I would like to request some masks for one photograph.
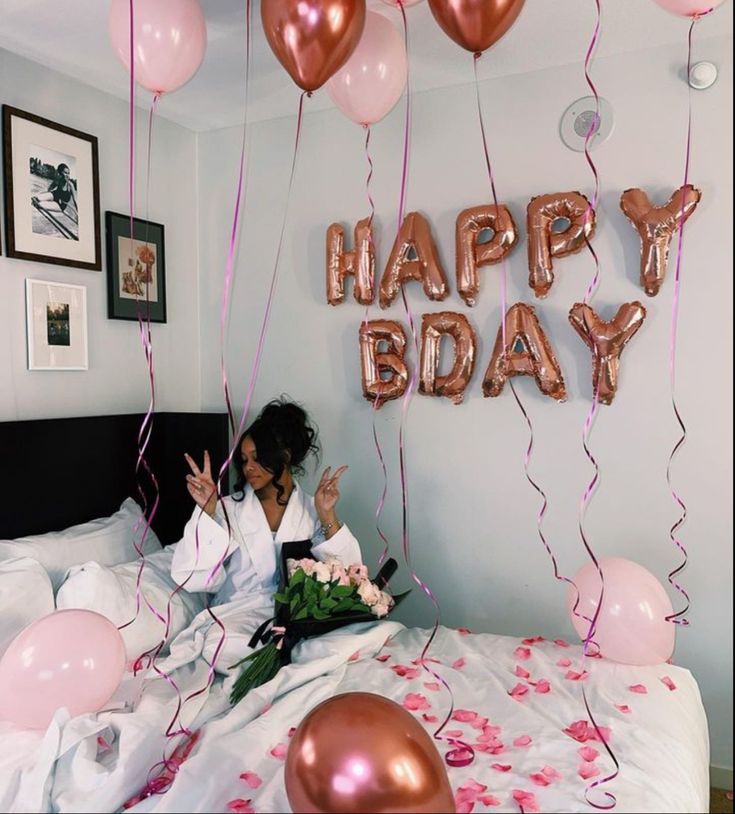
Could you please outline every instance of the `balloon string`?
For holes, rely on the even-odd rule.
[[[600,478],[600,468],[589,446],[590,435],[599,407],[599,394],[600,380],[594,384],[593,401],[583,427],[582,438],[583,449],[595,471],[583,494],[580,505],[578,526],[581,539],[588,555],[595,567],[600,579],[600,591],[597,603],[583,643],[583,661],[600,652],[594,638],[605,594],[605,582],[603,570],[586,536],[584,525],[587,509]],[[595,0],[596,18],[592,36],[585,55],[584,66],[585,79],[595,99],[595,113],[585,136],[584,149],[585,159],[594,177],[594,192],[586,212],[587,219],[593,217],[600,197],[600,183],[598,171],[590,152],[590,143],[600,125],[600,96],[590,74],[591,63],[599,40],[601,28],[601,0]],[[616,807],[617,799],[613,792],[603,791],[607,803],[594,802],[589,797],[593,790],[615,779],[620,773],[619,763],[596,720],[589,704],[584,684],[582,684],[582,697],[589,718],[598,738],[603,744],[615,767],[611,773],[588,784],[585,790],[585,799],[589,805],[599,810],[608,810]],[[587,248],[594,261],[594,273],[585,293],[584,304],[589,303],[599,284],[601,269],[599,258],[587,235],[586,229],[583,233]],[[580,599],[578,591],[573,609],[576,614]]]
[[[475,758],[474,748],[459,740],[440,735],[450,720],[454,710],[454,695],[448,682],[429,666],[428,654],[438,632],[441,616],[439,602],[427,584],[423,582],[411,565],[409,519],[409,505],[405,439],[408,410],[416,388],[419,346],[415,322],[405,292],[405,287],[401,285],[401,297],[417,355],[417,366],[410,374],[407,387],[402,400],[401,417],[399,429],[399,461],[402,502],[402,543],[403,555],[412,579],[429,598],[435,610],[435,620],[430,634],[418,660],[423,669],[439,681],[450,694],[450,709],[444,720],[433,734],[434,740],[445,740],[453,747],[445,754],[445,760],[449,766],[468,766]],[[404,130],[403,151],[397,230],[398,235],[404,220],[408,168],[410,153],[411,103],[410,72],[406,84],[406,109]],[[407,19],[403,2],[397,0],[403,23],[404,40],[407,56],[409,53],[409,40]]]
[[[671,468],[674,460],[687,438],[687,430],[677,404],[675,379],[677,348],[678,322],[681,284],[681,266],[683,249],[684,217],[685,204],[683,195],[679,227],[672,305],[670,337],[669,370],[672,408],[681,432],[680,436],[671,451],[666,468],[666,478],[671,495],[681,510],[681,514],[670,529],[670,538],[682,554],[683,558],[680,564],[668,574],[668,581],[679,593],[685,601],[685,606],[682,610],[667,616],[666,620],[686,627],[690,622],[685,616],[690,606],[690,599],[686,590],[675,578],[688,564],[688,554],[685,546],[677,535],[677,531],[685,522],[687,515],[686,504],[673,486]],[[688,108],[684,177],[684,187],[688,186],[690,166],[692,133],[692,91],[689,79],[691,70],[693,29],[698,19],[696,16],[691,22],[688,33],[687,64]]]
[[[545,549],[551,560],[555,579],[569,584],[579,596],[578,588],[572,579],[561,574],[555,555],[543,532],[543,523],[548,507],[548,499],[546,493],[530,474],[530,464],[534,447],[534,426],[512,380],[508,381],[516,403],[526,422],[529,432],[529,442],[524,457],[524,469],[526,479],[542,499],[542,504],[537,516],[537,533]],[[479,87],[478,70],[478,62],[482,53],[474,54],[473,63],[477,109],[486,167],[496,213],[499,207],[494,175],[489,150]],[[500,287],[501,301],[503,354],[507,346],[507,264],[504,256],[501,263]]]
[[[375,509],[375,525],[377,533],[384,546],[378,560],[378,567],[382,566],[389,554],[390,550],[389,542],[381,527],[380,522],[387,495],[388,484],[386,464],[378,436],[376,423],[377,413],[380,403],[380,393],[378,392],[372,402],[372,434],[377,456],[381,466],[383,478],[383,488]],[[369,124],[364,125],[365,133],[364,149],[368,170],[365,183],[366,189],[366,195],[370,209],[370,213],[368,221],[368,237],[371,252],[374,252],[373,225],[375,213],[375,206],[371,190],[371,183],[374,172],[374,165],[370,150],[371,129]],[[368,324],[370,305],[366,304],[363,322],[366,329]]]

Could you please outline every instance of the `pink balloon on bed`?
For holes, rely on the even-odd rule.
[[[126,660],[124,643],[115,625],[101,614],[89,610],[70,609],[56,611],[32,623],[15,638],[0,660],[0,719],[8,720],[20,727],[30,729],[45,729],[58,708],[66,707],[72,716],[101,709],[116,691],[124,672]]]
[[[203,60],[207,43],[207,34],[204,16],[198,0],[134,0],[134,44],[135,80],[143,87],[155,93],[173,92],[189,81],[199,68]],[[108,20],[109,35],[116,54],[126,69],[130,70],[130,0],[112,0]]]
[[[675,639],[675,625],[665,619],[673,614],[671,602],[665,589],[653,575],[639,564],[623,558],[607,558],[599,561],[603,572],[605,591],[594,640],[599,646],[602,657],[624,664],[651,665],[666,662],[673,654]],[[580,602],[576,612],[592,619],[598,606],[601,582],[596,568],[591,561],[573,577],[580,594]],[[582,641],[587,636],[589,623],[572,612],[576,594],[570,586],[567,600],[571,620]]]

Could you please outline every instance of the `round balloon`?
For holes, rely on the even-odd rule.
[[[654,0],[659,6],[672,13],[680,16],[692,18],[706,15],[724,2],[724,0]]]
[[[604,579],[604,596],[593,639],[598,644],[603,657],[620,663],[634,665],[652,665],[666,662],[673,654],[675,639],[675,625],[665,619],[673,614],[671,602],[663,586],[650,572],[635,562],[621,558],[607,558],[600,561]],[[575,575],[574,580],[581,596],[576,612],[593,620],[598,605],[601,583],[597,568],[590,562]],[[578,618],[572,611],[577,595],[571,585],[568,592],[568,607],[573,625],[582,640],[588,635],[589,623],[583,618]]]
[[[364,30],[356,49],[346,63],[326,84],[328,94],[337,107],[349,118],[358,124],[369,125],[379,121],[392,109],[403,93],[407,79],[407,59],[403,37],[391,22],[382,15],[374,12],[367,12]]]
[[[134,42],[135,80],[143,87],[155,93],[172,92],[188,82],[200,67],[206,50],[207,36],[204,16],[198,0],[134,0]],[[108,25],[110,38],[115,52],[126,69],[130,71],[130,0],[111,0]]]
[[[56,611],[36,621],[27,627],[14,639],[0,660],[0,719],[8,720],[23,728],[42,729],[48,725],[57,709],[65,706],[72,716],[101,709],[115,692],[124,673],[126,658],[124,643],[116,626],[104,616],[90,610],[69,609]]]
[[[481,53],[500,39],[510,28],[522,10],[525,0],[428,0],[431,12],[439,25],[449,37],[462,47],[474,53]]]
[[[319,88],[346,62],[357,46],[364,28],[366,13],[365,0],[261,0],[261,17],[265,35],[271,49],[296,84],[304,90],[310,92]]]
[[[293,811],[302,814],[314,812],[352,814],[394,812],[455,812],[455,804],[443,762],[429,734],[408,711],[391,700],[371,693],[355,692],[335,696],[320,704],[306,715],[291,739],[285,765],[286,792]]]

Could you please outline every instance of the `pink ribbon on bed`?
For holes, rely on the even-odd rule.
[[[678,451],[685,443],[687,436],[687,430],[677,404],[675,379],[681,280],[681,269],[683,249],[683,236],[685,223],[684,212],[684,203],[679,220],[679,230],[672,301],[669,358],[669,371],[672,408],[681,433],[670,453],[666,468],[666,479],[672,497],[682,512],[670,529],[669,536],[681,553],[683,558],[680,564],[668,574],[668,581],[682,597],[685,602],[684,608],[666,617],[666,620],[686,627],[690,622],[685,616],[690,606],[690,598],[684,587],[676,580],[676,576],[688,565],[688,554],[686,548],[677,535],[677,531],[687,518],[687,506],[674,487],[671,475],[671,468]],[[687,81],[688,95],[688,110],[684,178],[684,187],[689,183],[692,133],[692,87]],[[687,40],[687,80],[690,76],[692,55],[692,39],[694,27],[699,18],[695,17],[690,24]],[[712,9],[704,13],[709,14]]]

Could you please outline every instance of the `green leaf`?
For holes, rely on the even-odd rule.
[[[315,581],[312,579],[307,579],[304,584],[304,596],[307,598],[314,596],[318,591]]]
[[[319,602],[319,607],[324,610],[331,610],[335,608],[339,604],[338,601],[329,597],[325,597]]]
[[[293,617],[294,621],[304,620],[309,615],[309,611],[307,607],[303,607],[298,611],[296,613]]]
[[[353,586],[338,585],[331,590],[331,595],[336,598],[342,598],[350,596],[354,593],[355,590]]]
[[[351,610],[353,606],[353,600],[348,597],[340,600],[333,609],[333,613],[340,613],[346,611]]]
[[[282,592],[277,592],[274,596],[275,601],[281,604],[289,604],[289,598],[287,594]]]
[[[301,569],[297,569],[292,576],[289,581],[289,586],[294,587],[298,586],[306,580],[306,576],[305,572]]]
[[[291,599],[290,606],[290,610],[291,614],[293,614],[300,601],[300,597],[297,595]]]
[[[370,613],[370,608],[366,605],[360,602],[354,602],[352,609],[357,612],[361,612]]]
[[[329,618],[330,614],[329,614],[322,610],[317,607],[313,612],[313,617],[317,620],[324,620]]]

